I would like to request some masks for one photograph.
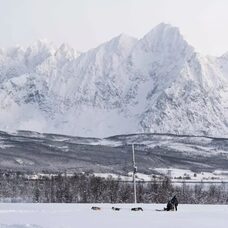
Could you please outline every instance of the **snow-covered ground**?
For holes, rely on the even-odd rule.
[[[188,182],[228,182],[228,175],[227,170],[216,170],[213,172],[200,172],[196,173],[191,171],[191,170],[182,169],[170,168],[157,168],[153,170],[155,170],[159,173],[170,177],[173,181],[177,182],[178,178],[180,181],[187,180],[188,180]]]
[[[167,176],[171,179],[172,182],[177,183],[187,182],[192,183],[228,183],[228,171],[226,170],[216,170],[213,172],[200,172],[196,173],[186,169],[168,168],[154,168],[156,169],[152,169],[158,173],[159,174],[152,174],[148,175],[143,173],[137,173],[136,176],[136,180],[139,181],[144,181],[148,182],[153,180],[155,176],[158,179]],[[119,179],[123,181],[132,181],[132,172],[129,172],[127,176],[119,175],[111,173],[94,173],[95,176],[106,178],[112,177],[114,179]]]
[[[89,228],[95,227],[102,228],[133,228],[138,227],[149,228],[153,227],[158,228],[194,228],[214,228],[216,227],[223,228],[227,227],[228,210],[228,206],[214,205],[180,205],[177,212],[159,212],[154,210],[163,208],[166,205],[153,205],[149,204],[136,206],[141,206],[144,210],[143,212],[134,212],[129,209],[135,205],[116,205],[123,209],[119,211],[111,211],[112,204],[92,205],[101,207],[101,211],[95,211],[91,210],[91,204],[0,204],[0,228],[51,228],[74,228],[78,227]]]

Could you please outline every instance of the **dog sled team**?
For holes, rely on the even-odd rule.
[[[172,198],[172,199],[169,200],[166,207],[162,210],[157,209],[156,211],[177,211],[178,204],[178,200],[175,194]],[[143,208],[141,207],[135,207],[130,209],[132,210],[130,211],[143,211]],[[111,209],[115,211],[119,211],[122,209],[118,207],[112,207]],[[95,210],[101,210],[101,207],[98,207],[94,206],[90,209]]]

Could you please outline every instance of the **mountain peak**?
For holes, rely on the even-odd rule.
[[[158,53],[167,56],[176,56],[174,57],[184,56],[190,52],[193,52],[194,49],[189,45],[180,32],[178,28],[169,24],[161,23],[154,28],[148,33],[140,40],[141,45],[140,45],[142,49],[143,49],[147,52]]]
[[[59,57],[59,58],[63,57],[68,59],[72,59],[77,58],[80,54],[80,52],[79,51],[75,51],[70,45],[66,43],[62,43],[56,51],[55,55]]]
[[[116,39],[120,41],[133,40],[138,40],[136,38],[124,33],[120,33],[122,34],[118,34],[120,35],[114,38],[115,39]]]
[[[96,57],[101,57],[103,58],[105,54],[106,56],[105,58],[107,59],[107,56],[112,56],[114,54],[119,53],[116,55],[124,57],[128,56],[128,55],[137,42],[138,40],[135,38],[130,36],[123,33],[121,33],[121,34],[102,44],[96,48],[91,50],[83,55],[84,56],[88,56],[88,54],[92,54],[92,55],[96,54]]]
[[[228,135],[227,110],[228,106],[227,97],[228,85],[223,80],[228,74],[227,62],[214,59],[201,58],[194,54],[194,50],[188,44],[180,33],[179,29],[168,24],[161,23],[139,41],[125,34],[121,34],[96,48],[82,54],[76,59],[73,53],[73,49],[64,44],[58,48],[54,48],[54,55],[50,43],[39,41],[23,51],[17,50],[9,56],[6,52],[0,55],[0,129],[6,130],[25,129],[47,132],[57,132],[63,134],[99,136],[104,136],[117,134],[141,132],[150,132],[192,134],[204,134],[221,136]]]
[[[123,48],[127,47],[132,46],[138,41],[137,39],[128,35],[124,33],[121,33],[119,36],[115,37],[108,42],[108,43],[114,47],[114,46],[118,48]]]
[[[155,33],[158,33],[166,35],[175,34],[177,36],[181,36],[183,39],[183,37],[180,32],[179,28],[170,24],[165,23],[161,23],[159,24],[152,29],[149,33],[144,36],[146,36],[151,34],[151,35]]]
[[[179,30],[179,28],[168,23],[161,22],[161,23],[155,26],[154,29],[156,28],[160,28],[163,29],[161,28],[165,29],[170,28]]]

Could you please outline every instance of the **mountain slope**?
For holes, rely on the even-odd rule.
[[[165,24],[160,24],[139,40],[123,34],[85,53],[79,54],[66,45],[56,48],[44,42],[38,42],[27,49],[19,48],[0,51],[0,130],[33,130],[43,132],[49,132],[74,135],[102,137],[117,134],[125,134],[139,132],[152,132],[220,136],[228,136],[228,123],[227,119],[228,107],[228,59],[225,55],[219,58],[203,56],[198,53],[185,41],[178,28]]]
[[[140,123],[144,132],[169,132],[194,134],[219,135],[227,134],[227,121],[225,117],[226,110],[224,108],[221,95],[226,81],[225,76],[216,65],[214,60],[208,57],[204,57],[194,52],[194,49],[188,45],[181,35],[178,29],[167,25],[161,24],[154,29],[141,40],[137,44],[131,55],[133,72],[136,72],[130,92],[134,93],[133,104],[129,109],[134,111],[139,115]]]
[[[228,139],[221,138],[198,137],[181,135],[161,134],[143,134],[121,135],[102,139],[98,138],[88,138],[49,134],[42,134],[34,132],[20,131],[15,134],[11,134],[4,132],[0,132],[0,166],[2,171],[6,170],[36,172],[48,171],[51,172],[61,172],[66,171],[73,172],[84,171],[89,171],[97,173],[116,173],[124,175],[132,171],[132,143],[135,143],[135,151],[137,164],[139,172],[149,174],[156,173],[156,169],[165,168],[171,168],[189,170],[196,172],[212,172],[216,170],[228,170]]]

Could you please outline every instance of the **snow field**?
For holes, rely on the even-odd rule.
[[[161,209],[166,205],[158,204],[139,204],[144,210],[142,213],[129,210],[136,205],[125,204],[121,205],[101,204],[21,204],[0,204],[0,228],[70,228],[80,227],[87,228],[95,227],[104,228],[112,228],[116,227],[121,228],[135,227],[150,228],[154,227],[159,228],[184,228],[214,228],[216,227],[223,228],[227,227],[228,209],[228,205],[180,205],[177,212],[159,212],[154,209]],[[101,211],[95,211],[91,210],[92,205],[101,207]],[[123,208],[119,211],[115,211],[111,210],[112,205]]]

